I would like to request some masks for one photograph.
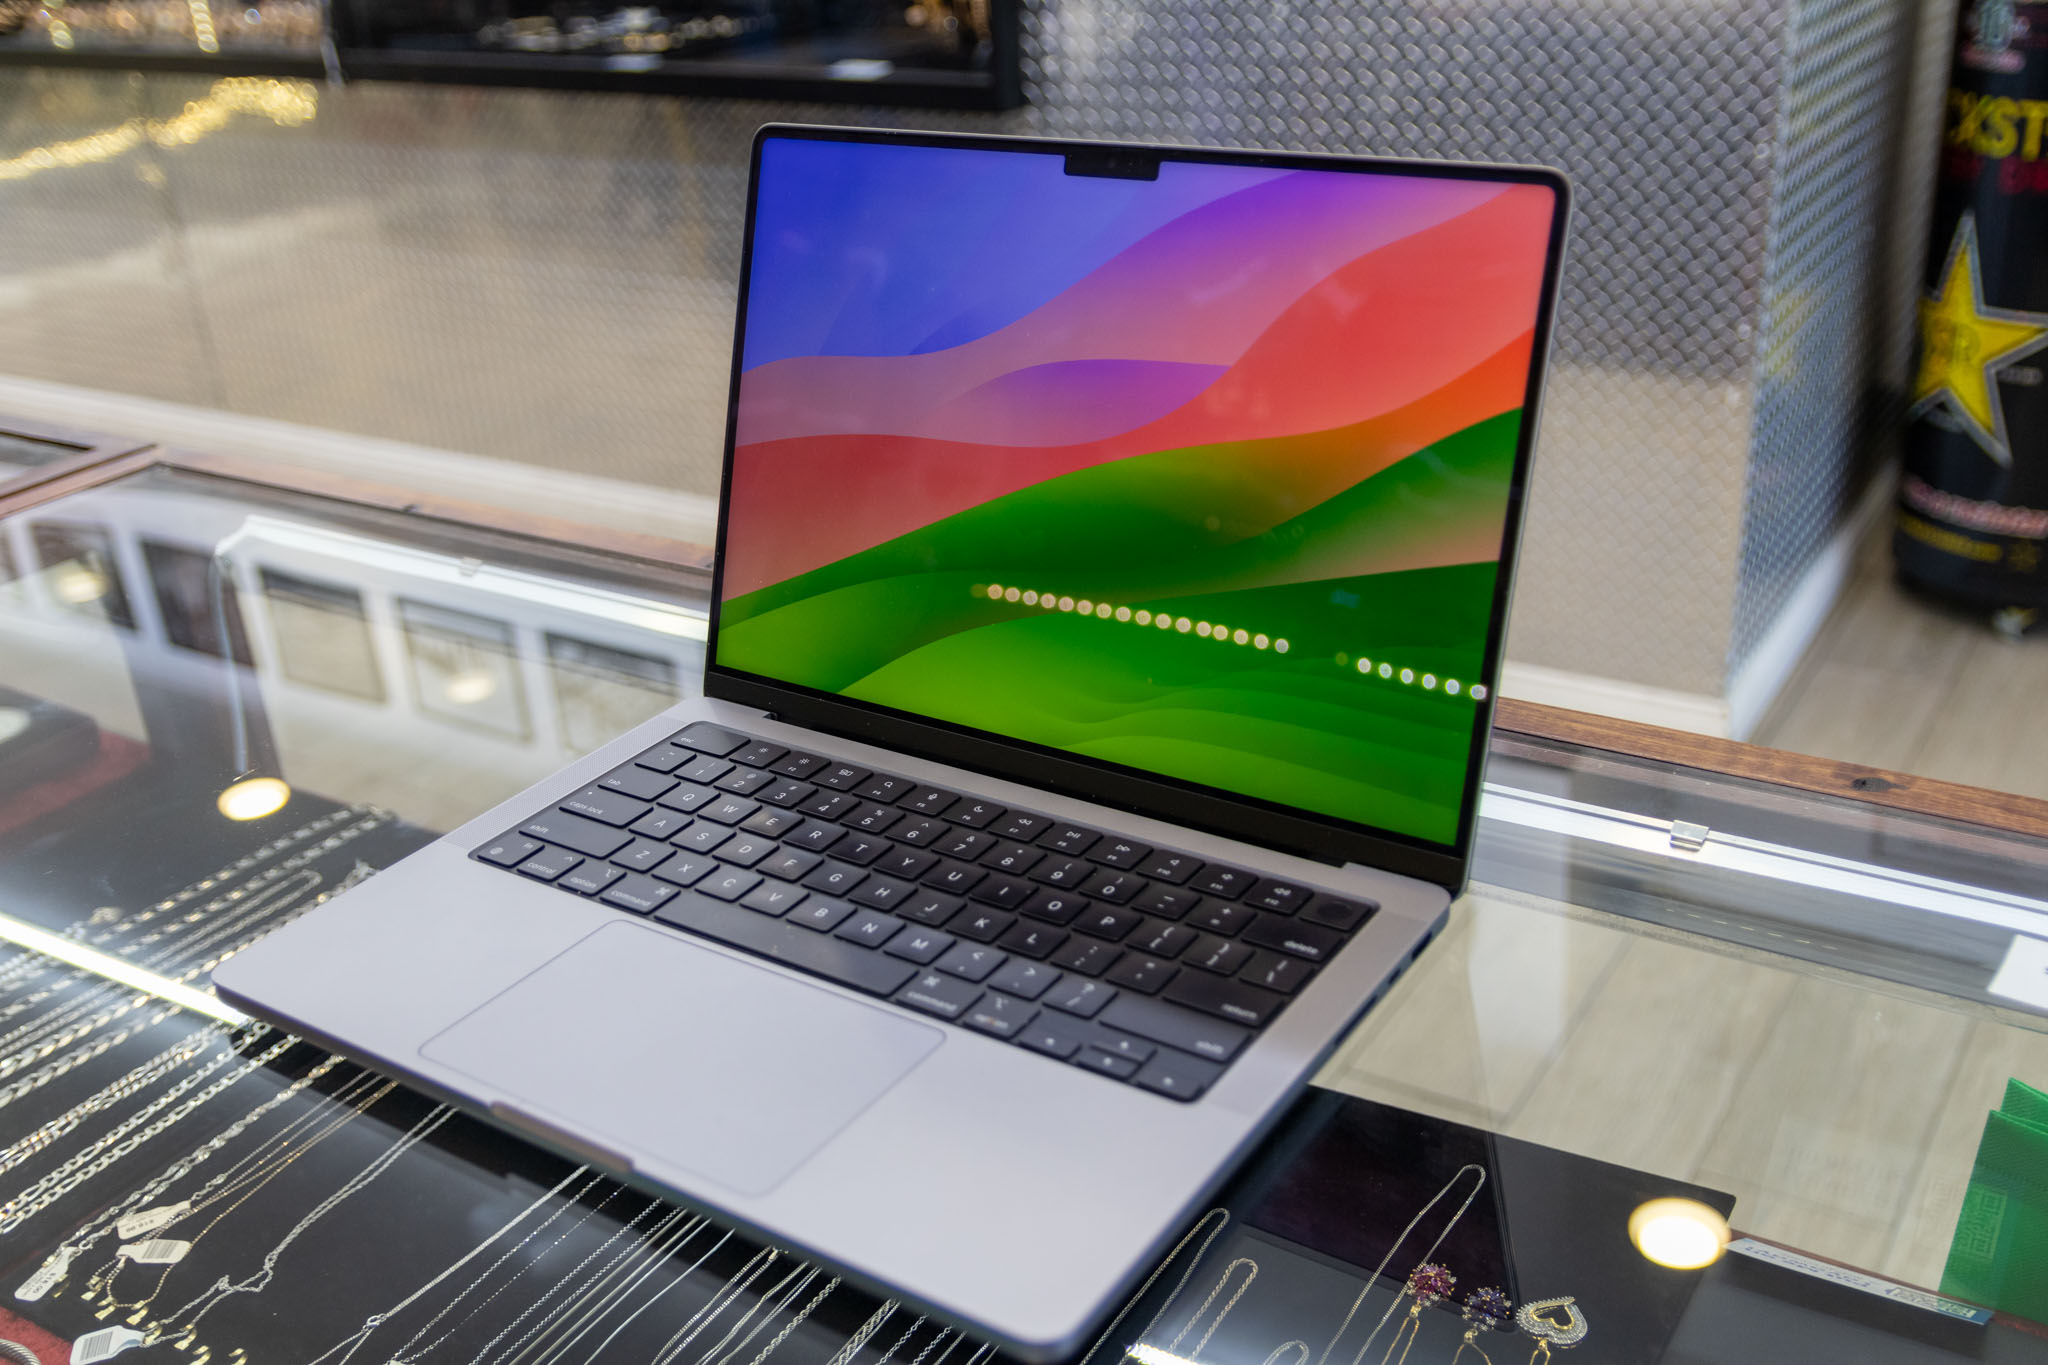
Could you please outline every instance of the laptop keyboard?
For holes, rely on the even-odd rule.
[[[1338,897],[1060,820],[794,750],[700,721],[472,853],[478,861],[759,956],[1174,1100],[1196,1099],[1379,906],[1367,900]]]

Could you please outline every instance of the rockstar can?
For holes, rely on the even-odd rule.
[[[1901,575],[1915,584],[1984,608],[2048,608],[2048,433],[2048,317],[2048,0],[1966,0],[1959,17],[1920,319],[1920,353],[1913,383],[1894,548]]]

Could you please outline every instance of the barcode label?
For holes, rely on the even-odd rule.
[[[141,1264],[172,1264],[182,1259],[189,1251],[192,1244],[187,1241],[167,1239],[156,1239],[121,1246],[116,1254]]]

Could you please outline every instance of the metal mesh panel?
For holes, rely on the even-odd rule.
[[[1577,211],[1510,651],[1521,660],[1685,690],[1718,694],[1727,662],[1751,438],[1752,330],[1762,315],[1783,60],[1784,0],[1589,0],[1560,4],[1417,0],[1308,6],[1292,0],[1027,0],[1023,29],[1027,108],[988,115],[375,84],[320,91],[317,117],[295,127],[241,114],[187,145],[146,152],[168,177],[155,191],[135,179],[139,154],[8,184],[11,212],[94,220],[93,232],[0,246],[0,369],[706,492],[715,484],[748,137],[769,118],[1551,162],[1575,177]],[[214,88],[206,78],[37,73],[13,76],[0,100],[0,158],[52,137],[43,104],[70,101],[84,132],[132,117],[140,100],[161,121]],[[1807,50],[1794,83],[1864,78],[1866,57],[1853,45]],[[1770,527],[1810,505],[1752,485],[1751,514]],[[158,254],[129,276],[104,267],[145,236]],[[1806,160],[1819,180],[1850,148],[1823,137]],[[26,342],[15,320],[32,307],[38,331]],[[1857,13],[1908,1],[1859,0]],[[1805,331],[1783,343],[1804,358]]]

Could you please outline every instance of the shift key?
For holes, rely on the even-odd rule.
[[[538,816],[521,827],[520,833],[593,857],[605,858],[633,840],[633,835],[576,815],[555,811]]]
[[[1252,1035],[1249,1029],[1153,999],[1124,992],[1108,1004],[1096,1018],[1099,1024],[1214,1061],[1228,1063]]]

